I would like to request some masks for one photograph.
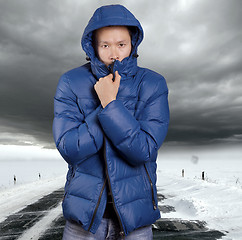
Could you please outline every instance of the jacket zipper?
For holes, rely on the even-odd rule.
[[[119,215],[116,207],[114,201],[114,199],[111,187],[110,180],[108,173],[107,165],[106,152],[106,140],[104,136],[104,157],[106,165],[106,173],[108,181],[110,193],[111,193],[112,201],[114,209],[118,219],[121,230],[120,234],[123,238],[125,236],[124,229]]]
[[[152,193],[152,197],[153,209],[156,210],[157,208],[155,201],[154,194],[153,184],[147,169],[146,165],[144,163],[144,167],[149,180],[151,188]]]
[[[89,232],[93,224],[97,211],[100,204],[102,195],[107,181],[107,176],[102,187],[98,200],[97,204],[94,211],[92,219],[90,225],[88,229]]]
[[[113,72],[114,68],[114,65],[116,60],[112,60],[114,61],[107,67],[109,72],[112,74],[113,74],[113,79],[112,79],[114,82],[115,78],[115,73]]]

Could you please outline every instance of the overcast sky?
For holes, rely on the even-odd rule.
[[[89,19],[97,7],[112,3],[122,3],[140,20],[145,32],[145,38],[139,48],[139,65],[150,68],[160,73],[166,78],[170,92],[169,97],[171,120],[166,143],[172,145],[210,145],[214,143],[235,144],[242,144],[242,33],[241,29],[242,17],[242,0],[236,0],[183,0],[173,1],[159,0],[155,1],[139,0],[114,1],[82,0],[61,1],[53,0],[45,1],[27,0],[0,0],[0,133],[0,144],[38,144],[48,147],[54,147],[52,135],[53,105],[53,98],[60,75],[70,69],[86,63],[85,56],[80,46],[80,38]]]

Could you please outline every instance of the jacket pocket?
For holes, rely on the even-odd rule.
[[[155,200],[154,189],[152,181],[146,166],[144,163],[144,168],[148,178],[151,190],[152,198],[153,209],[156,210],[157,208],[156,201]]]

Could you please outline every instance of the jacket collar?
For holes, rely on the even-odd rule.
[[[130,56],[122,60],[121,62],[117,60],[114,63],[112,67],[110,66],[108,67],[103,63],[96,57],[93,59],[91,59],[91,66],[92,72],[96,77],[98,79],[106,76],[111,73],[114,74],[116,70],[120,74],[122,79],[126,79],[131,77],[135,75],[137,71],[137,58],[131,55]]]

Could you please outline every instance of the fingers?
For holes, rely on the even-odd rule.
[[[115,71],[115,79],[118,77],[120,81],[121,77],[118,72],[119,71]]]
[[[115,78],[114,82],[118,85],[120,84],[121,77],[118,72],[117,70],[115,73]]]
[[[99,82],[103,80],[112,80],[113,76],[114,75],[110,73],[110,74],[102,78],[101,78],[98,80]]]
[[[108,75],[104,77],[99,79],[96,83],[97,84],[105,80],[109,80],[111,83],[111,81],[116,84],[119,85],[120,83],[121,77],[118,72],[117,70],[115,73],[115,78],[113,82],[113,74],[111,73]]]

